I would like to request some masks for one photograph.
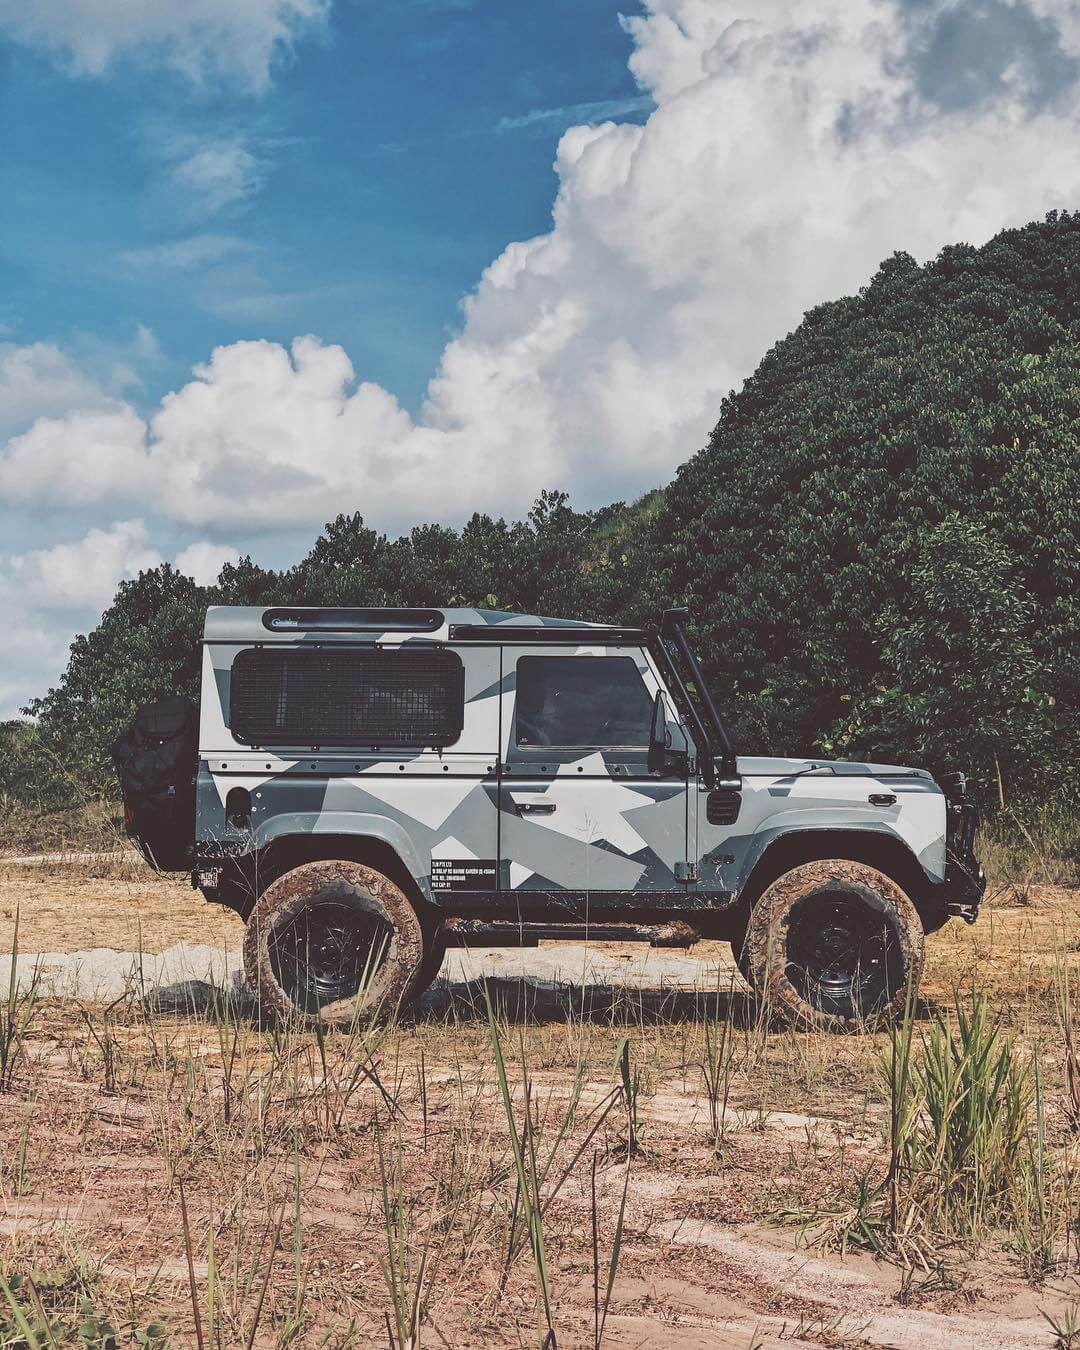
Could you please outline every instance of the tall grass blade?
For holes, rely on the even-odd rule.
[[[486,979],[482,985],[489,1029],[500,1092],[510,1136],[516,1180],[526,1227],[529,1236],[537,1288],[537,1302],[543,1312],[546,1331],[540,1326],[538,1339],[543,1347],[556,1344],[551,1302],[550,1280],[544,1238],[542,1207],[537,1185],[536,1160],[532,1135],[529,1083],[524,1082],[525,1106],[522,1131],[519,1137],[499,1031]]]

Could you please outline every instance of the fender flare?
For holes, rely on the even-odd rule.
[[[865,853],[869,855],[877,844],[893,855],[891,860],[883,859],[876,863],[868,856],[857,859],[877,865],[909,893],[916,907],[920,907],[927,892],[934,884],[934,878],[906,840],[884,822],[847,825],[838,822],[807,823],[795,829],[779,827],[762,830],[751,836],[742,860],[736,891],[738,903],[753,899],[761,888],[754,880],[770,870],[766,865],[771,850],[790,846],[795,856],[789,866],[813,859],[816,850],[810,850],[808,857],[800,858],[801,845],[824,843],[831,837],[841,836],[835,854],[826,849],[816,853],[816,857],[849,856],[853,845],[870,844]],[[900,867],[886,865],[890,861],[902,863]]]
[[[257,827],[253,842],[254,849],[259,849],[286,837],[327,835],[353,836],[359,839],[375,839],[385,844],[394,851],[419,888],[425,899],[431,900],[429,871],[422,863],[412,838],[403,825],[378,813],[325,811],[291,812],[275,814]]]

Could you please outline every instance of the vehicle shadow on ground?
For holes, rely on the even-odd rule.
[[[646,1025],[727,1022],[745,1031],[761,1020],[759,1000],[737,981],[714,989],[665,986],[641,987],[601,983],[540,981],[526,976],[488,976],[465,980],[438,978],[414,1005],[402,1011],[397,1020],[403,1026],[444,1025],[488,1022],[486,991],[498,1020],[523,1025],[565,1024],[583,1022],[604,1025]],[[197,1016],[220,1014],[226,1004],[231,1015],[262,1025],[259,1010],[244,977],[237,972],[227,989],[198,978],[149,990],[142,1001],[157,1013]],[[940,1006],[933,1000],[919,999],[914,1013],[917,1021],[938,1016]]]
[[[408,1019],[414,1022],[450,1022],[488,1021],[485,987],[496,1015],[503,1020],[533,1024],[587,1021],[598,1023],[669,1023],[728,1020],[750,1026],[757,1012],[754,997],[743,988],[695,989],[668,986],[636,987],[601,983],[543,982],[525,977],[497,976],[463,981],[438,979],[422,997]]]
[[[465,981],[437,980],[404,1019],[414,1023],[487,1021],[486,986],[495,1014],[504,1021],[537,1025],[586,1021],[601,1024],[671,1024],[727,1021],[741,1030],[759,1023],[762,1011],[759,1001],[740,981],[723,983],[720,988],[636,987],[596,983],[546,983],[523,977],[490,977]],[[919,998],[915,1010],[916,1021],[936,1016],[937,1004]]]
[[[596,983],[541,982],[527,977],[500,976],[465,980],[438,979],[415,1003],[398,1015],[400,1025],[487,1023],[485,986],[498,1019],[527,1025],[560,1024],[584,1021],[596,1023],[672,1023],[729,1020],[740,1026],[751,1026],[756,1016],[755,999],[744,989],[697,990],[668,987],[642,988]],[[258,1007],[245,980],[238,974],[226,989],[201,979],[186,980],[147,991],[143,1002],[157,1013],[202,1016],[219,1012],[226,1002],[231,1014],[259,1023]]]

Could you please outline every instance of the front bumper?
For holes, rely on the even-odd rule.
[[[970,924],[975,922],[986,887],[985,876],[974,851],[974,843],[979,823],[978,809],[975,802],[966,794],[966,782],[963,774],[949,774],[938,781],[946,797],[946,857],[945,890],[946,911],[951,916],[960,917]]]

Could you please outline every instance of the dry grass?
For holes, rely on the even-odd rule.
[[[10,802],[0,804],[0,856],[46,853],[108,853],[128,850],[122,834],[119,804],[91,799],[80,805],[56,811],[39,811]]]
[[[1043,885],[1080,886],[1080,812],[1061,803],[1047,802],[1042,804],[1014,803],[989,817],[979,831],[979,854],[991,886],[1010,889],[1015,900],[1023,902],[1033,887]]]
[[[481,983],[440,984],[414,1020],[327,1038],[262,1026],[224,1001],[196,1016],[163,1015],[130,996],[111,1008],[38,1000],[21,1030],[9,1088],[0,1101],[0,1344],[209,1346],[604,1345],[936,1344],[1049,1345],[1075,1322],[1080,1285],[1074,1181],[1080,1089],[1072,1016],[1077,997],[1080,909],[1070,888],[1032,885],[1022,899],[1002,888],[974,929],[955,923],[931,939],[922,999],[902,1035],[831,1037],[770,1030],[733,975],[680,991],[566,986],[537,993],[505,980],[492,984],[490,1017]],[[131,931],[152,930],[163,944],[218,916],[189,891],[153,880],[106,880],[58,866],[53,876],[10,865],[0,877],[0,933],[7,941],[18,897],[23,949],[91,945],[74,917],[61,942],[38,942],[81,905],[99,942],[124,946]],[[954,1009],[969,1008],[973,989],[981,995],[990,1064],[1007,1055],[985,1110],[967,1112],[967,1134],[933,1133],[936,1109],[959,1122],[975,1091],[959,1071],[944,1094],[929,1082],[963,1038]],[[894,1096],[896,1050],[908,1056],[906,1087]],[[895,1104],[907,1106],[908,1133],[897,1136]],[[857,1241],[859,1219],[872,1223],[874,1243]],[[979,1129],[1002,1118],[1010,1125],[990,1138]]]

